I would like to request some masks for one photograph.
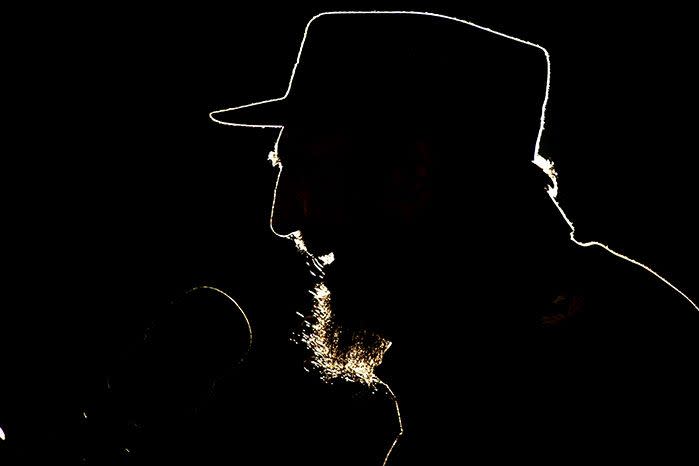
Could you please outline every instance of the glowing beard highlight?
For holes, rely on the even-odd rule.
[[[301,233],[297,231],[291,234],[289,239],[293,241],[297,250],[305,257],[308,266],[316,282],[310,291],[313,300],[313,304],[309,315],[301,316],[305,319],[298,339],[309,351],[308,369],[318,373],[321,379],[326,382],[340,381],[359,382],[373,388],[384,384],[375,374],[375,370],[382,362],[384,355],[391,345],[390,341],[370,331],[354,331],[350,333],[337,324],[332,311],[332,294],[324,282],[325,269],[336,260],[333,253],[317,257],[309,252],[303,240]]]

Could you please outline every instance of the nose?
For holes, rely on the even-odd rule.
[[[294,232],[302,230],[306,208],[306,204],[304,196],[299,184],[290,173],[286,171],[282,164],[279,164],[277,178],[275,184],[270,219],[270,227],[273,233],[277,236],[287,238]]]

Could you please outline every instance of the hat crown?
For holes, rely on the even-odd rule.
[[[326,121],[330,117],[349,120],[397,118],[409,121],[438,119],[444,121],[464,119],[477,114],[482,118],[522,117],[533,112],[538,122],[545,90],[546,67],[544,54],[535,47],[454,20],[416,15],[329,15],[316,18],[309,26],[287,99],[298,105],[296,116]]]

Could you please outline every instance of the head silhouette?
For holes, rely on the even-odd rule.
[[[546,64],[541,50],[456,22],[431,17],[378,16],[336,16],[319,18],[310,27],[288,97],[283,102],[283,128],[276,150],[282,165],[272,223],[279,234],[300,230],[310,252],[317,255],[334,252],[336,260],[326,278],[334,295],[336,318],[353,328],[372,328],[392,339],[405,337],[408,322],[425,320],[425,314],[409,310],[401,300],[417,303],[422,292],[434,300],[434,288],[447,286],[441,274],[459,263],[456,276],[476,272],[484,282],[502,284],[503,263],[514,255],[535,250],[531,241],[543,239],[557,219],[545,192],[546,178],[533,163],[546,83]]]
[[[274,156],[281,164],[272,217],[273,230],[282,236],[300,230],[309,253],[318,257],[332,252],[336,260],[327,270],[326,283],[333,294],[333,318],[351,333],[366,328],[406,347],[432,337],[416,330],[442,312],[444,295],[467,288],[475,295],[508,290],[520,300],[522,295],[511,287],[523,276],[535,277],[547,260],[545,252],[552,236],[562,237],[562,225],[545,191],[547,177],[531,162],[535,155],[546,88],[546,61],[542,49],[455,20],[417,15],[330,15],[316,17],[308,27],[286,97],[214,113],[216,121],[253,126],[275,126],[281,129]],[[478,310],[472,315],[502,315],[502,310]]]

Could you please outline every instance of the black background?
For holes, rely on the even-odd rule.
[[[218,127],[207,118],[210,111],[283,95],[307,20],[317,12],[341,9],[409,9],[430,11],[462,18],[547,47],[552,57],[552,83],[542,153],[557,163],[561,202],[577,227],[579,240],[598,240],[649,265],[695,299],[699,296],[697,277],[695,135],[697,101],[694,26],[688,9],[647,7],[617,8],[586,2],[551,9],[540,5],[512,8],[503,5],[367,4],[352,3],[285,7],[262,3],[241,8],[197,4],[143,8],[115,5],[98,7],[6,12],[5,117],[2,179],[3,219],[3,304],[0,313],[0,423],[8,438],[0,447],[19,456],[40,450],[48,457],[78,459],[84,449],[69,435],[78,428],[82,411],[161,308],[194,285],[209,284],[228,291],[248,313],[262,347],[266,339],[284,338],[303,299],[303,266],[288,243],[271,235],[268,222],[275,172],[266,159],[278,130]]]

